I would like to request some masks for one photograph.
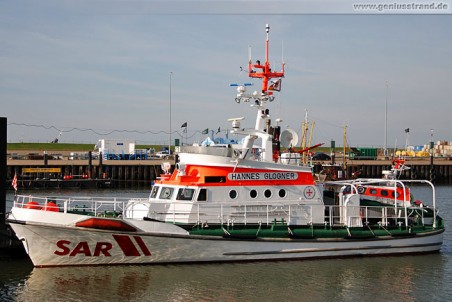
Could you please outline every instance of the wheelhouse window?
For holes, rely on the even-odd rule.
[[[224,176],[205,176],[205,183],[225,183],[226,181],[226,177]]]
[[[193,197],[195,190],[193,189],[186,188],[182,188],[178,190],[177,198],[175,199],[180,200],[191,201]]]
[[[159,198],[162,199],[169,199],[167,200],[171,199],[172,193],[173,195],[174,188],[167,187],[163,187],[160,192],[160,194]]]
[[[207,189],[203,188],[199,190],[199,192],[198,196],[197,201],[207,201]]]
[[[154,186],[152,189],[150,196],[150,198],[156,198],[159,188],[158,186]]]

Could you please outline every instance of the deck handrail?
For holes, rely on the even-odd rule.
[[[174,223],[192,223],[213,222],[222,224],[227,222],[247,224],[256,223],[261,223],[269,225],[277,221],[281,221],[288,225],[295,224],[301,225],[306,224],[324,224],[329,227],[339,224],[350,225],[368,224],[370,220],[380,220],[382,225],[397,224],[403,225],[407,228],[414,219],[412,207],[398,207],[396,202],[394,206],[368,206],[346,205],[340,206],[308,205],[298,200],[291,200],[283,203],[278,201],[216,202],[204,202],[182,201],[173,202],[153,200],[146,198],[135,199],[111,197],[45,197],[26,195],[17,195],[14,201],[14,207],[28,207],[32,201],[37,203],[38,208],[51,211],[54,206],[48,207],[49,201],[57,205],[57,210],[66,213],[84,214],[97,216],[104,215],[110,215],[126,217],[127,204],[131,201],[140,203],[169,205],[169,209],[158,213],[150,211],[143,215],[157,220]],[[430,184],[433,191],[433,214],[428,220],[428,224],[436,228],[437,224],[435,196],[435,189],[432,183],[428,181],[413,180],[409,182],[425,183]],[[422,224],[427,224],[424,215],[423,206],[419,206],[416,215],[420,216]]]

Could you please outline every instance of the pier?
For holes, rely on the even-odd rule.
[[[9,182],[16,174],[18,179],[18,188],[44,188],[48,187],[57,188],[84,188],[89,187],[96,188],[132,188],[136,187],[141,188],[150,187],[152,182],[162,173],[161,164],[168,161],[174,164],[174,160],[76,160],[61,159],[55,160],[20,160],[8,159],[7,170],[6,174]]]
[[[425,179],[430,180],[437,184],[452,184],[452,161],[447,158],[434,158],[432,164],[432,160],[428,158],[408,158],[405,164],[409,169],[403,171],[400,177],[403,179]],[[346,178],[353,178],[357,177],[368,178],[377,178],[381,177],[384,170],[391,170],[392,160],[354,160],[346,163]],[[319,167],[314,167],[314,172],[319,172]],[[342,165],[343,163],[339,161],[335,164]]]
[[[6,173],[7,188],[12,189],[11,184],[14,175],[18,175],[18,189],[36,188],[149,188],[154,180],[162,173],[161,166],[162,162],[170,162],[174,168],[175,159],[163,160],[70,160],[66,159],[50,160],[22,160],[8,159]],[[444,158],[434,159],[432,166],[429,158],[423,159],[407,159],[406,166],[410,168],[402,173],[402,179],[430,179],[439,184],[452,184],[452,161]],[[346,172],[344,176],[348,178],[355,177],[363,177],[376,178],[381,177],[384,170],[390,170],[392,161],[388,160],[355,160],[346,162]],[[317,162],[313,169],[317,174],[321,169],[321,162]],[[335,163],[340,165],[344,164],[340,160]]]

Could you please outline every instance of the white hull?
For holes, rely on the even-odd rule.
[[[126,233],[71,227],[61,227],[32,224],[23,224],[11,222],[11,224],[18,237],[22,239],[25,247],[34,265],[39,267],[50,266],[134,264],[169,263],[238,261],[292,259],[376,255],[412,253],[422,253],[439,251],[443,238],[442,231],[427,235],[404,238],[388,237],[384,239],[364,240],[351,240],[347,239],[325,240],[268,239],[250,240],[237,240],[214,237],[143,233]]]

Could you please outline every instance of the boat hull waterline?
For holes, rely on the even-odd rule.
[[[443,240],[443,230],[423,235],[416,235],[404,237],[383,237],[366,240],[338,239],[293,239],[289,238],[273,239],[258,239],[248,240],[208,236],[190,235],[179,235],[125,232],[115,232],[104,230],[90,230],[74,227],[60,227],[20,223],[11,223],[19,239],[24,240],[24,245],[34,265],[38,267],[55,266],[89,265],[136,264],[167,263],[243,261],[298,259],[309,258],[338,257],[424,253],[439,251]]]

